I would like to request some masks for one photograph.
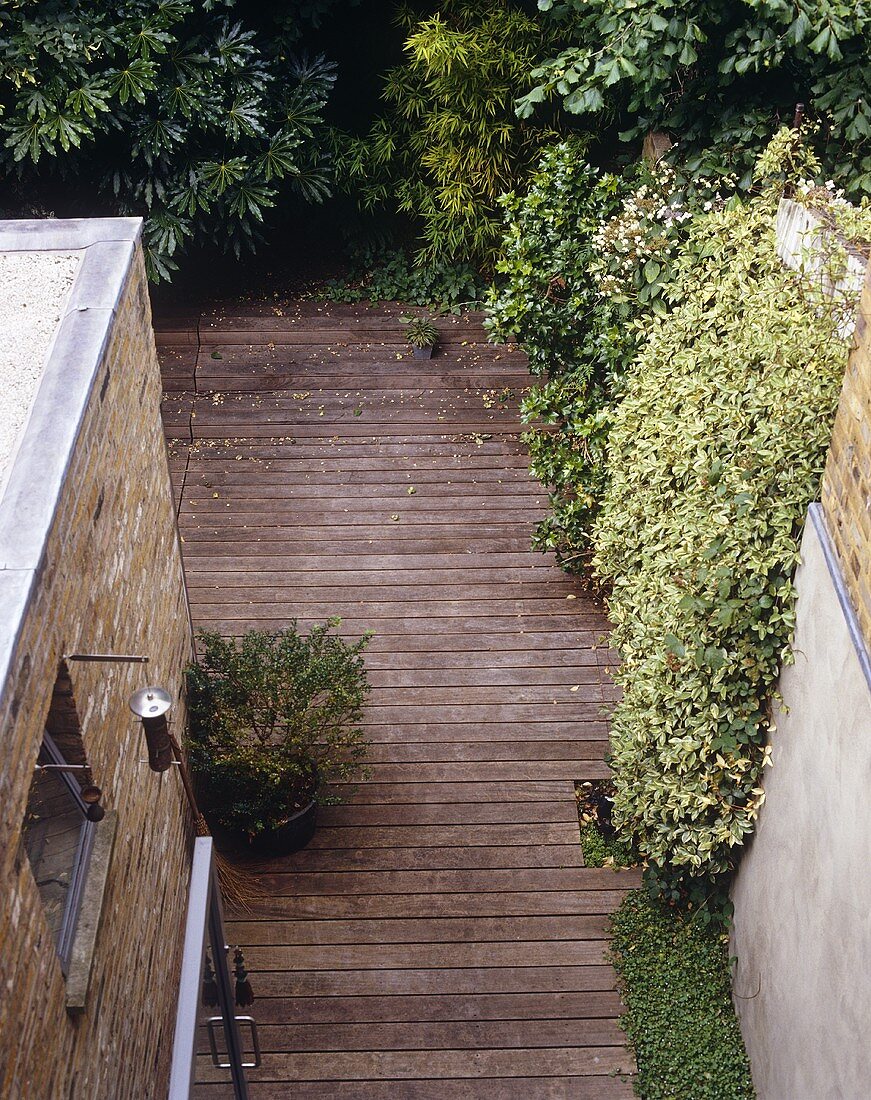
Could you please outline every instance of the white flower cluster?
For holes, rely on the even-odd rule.
[[[637,188],[625,201],[619,214],[601,225],[593,240],[593,247],[596,258],[589,271],[596,281],[599,295],[621,301],[628,301],[637,289],[639,274],[650,259],[661,264],[671,258],[679,251],[683,238],[680,228],[699,212],[709,213],[722,207],[725,201],[720,192],[719,187],[734,187],[738,177],[725,175],[716,180],[700,178],[694,182],[694,194],[708,194],[710,199],[692,209],[682,193],[675,170],[667,163],[661,161],[651,169],[651,180]]]
[[[822,186],[811,179],[805,179],[798,182],[795,189],[796,197],[800,200],[815,200],[820,201],[829,206],[852,207],[852,203],[846,198],[844,190],[836,187],[834,180],[827,180]]]
[[[602,225],[593,239],[593,250],[598,258],[590,269],[596,281],[600,295],[625,300],[631,295],[635,273],[650,259],[661,259],[668,255],[677,243],[678,235],[673,231],[693,216],[680,198],[675,196],[675,171],[670,165],[660,161],[652,171],[652,180],[642,185],[626,199],[619,214]]]

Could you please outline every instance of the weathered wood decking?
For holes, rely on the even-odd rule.
[[[244,947],[251,972],[265,1061],[251,1077],[254,1098],[571,1097],[577,1099],[630,1097],[632,1061],[616,1022],[621,1007],[606,954],[606,920],[635,876],[582,867],[573,782],[605,775],[607,678],[602,613],[580,586],[529,547],[532,524],[546,509],[546,495],[529,477],[518,436],[517,395],[529,382],[524,360],[518,352],[486,346],[478,318],[445,319],[442,348],[431,362],[414,360],[406,350],[395,310],[300,304],[238,306],[158,322],[166,390],[165,411],[195,625],[233,633],[342,615],[344,633],[376,632],[367,655],[373,689],[365,723],[373,741],[371,777],[343,807],[328,809],[310,849],[264,866],[265,899],[230,924],[230,937]]]

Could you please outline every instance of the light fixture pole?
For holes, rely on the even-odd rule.
[[[141,719],[148,749],[149,765],[152,770],[159,772],[167,771],[173,763],[173,750],[166,715],[172,705],[172,698],[166,690],[159,687],[151,686],[142,689],[133,694],[129,701],[130,709]]]

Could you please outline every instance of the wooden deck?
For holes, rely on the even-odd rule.
[[[250,1078],[256,1100],[292,1098],[614,1098],[631,1096],[632,1061],[616,1021],[621,1009],[607,955],[606,921],[636,875],[582,867],[573,781],[604,776],[607,728],[602,711],[610,696],[602,612],[579,585],[530,548],[531,527],[546,509],[546,494],[529,478],[518,434],[517,398],[530,379],[518,351],[487,346],[478,317],[442,320],[443,344],[433,361],[415,361],[406,350],[394,309],[275,303],[230,306],[157,323],[166,388],[165,415],[195,625],[233,633],[342,615],[344,632],[376,631],[367,658],[373,689],[365,723],[372,740],[372,775],[344,806],[327,810],[310,849],[264,866],[265,899],[229,925],[230,940],[243,946],[252,975],[264,1060]]]

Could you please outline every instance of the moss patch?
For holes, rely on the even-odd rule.
[[[585,865],[589,867],[601,867],[605,866],[626,867],[634,865],[637,861],[631,846],[615,837],[606,837],[595,823],[582,823],[580,831],[581,846]]]
[[[612,822],[613,788],[608,780],[587,781],[576,781],[575,790],[580,831],[580,839],[585,865],[591,867],[627,867],[638,863],[637,854],[630,843],[618,836]]]

